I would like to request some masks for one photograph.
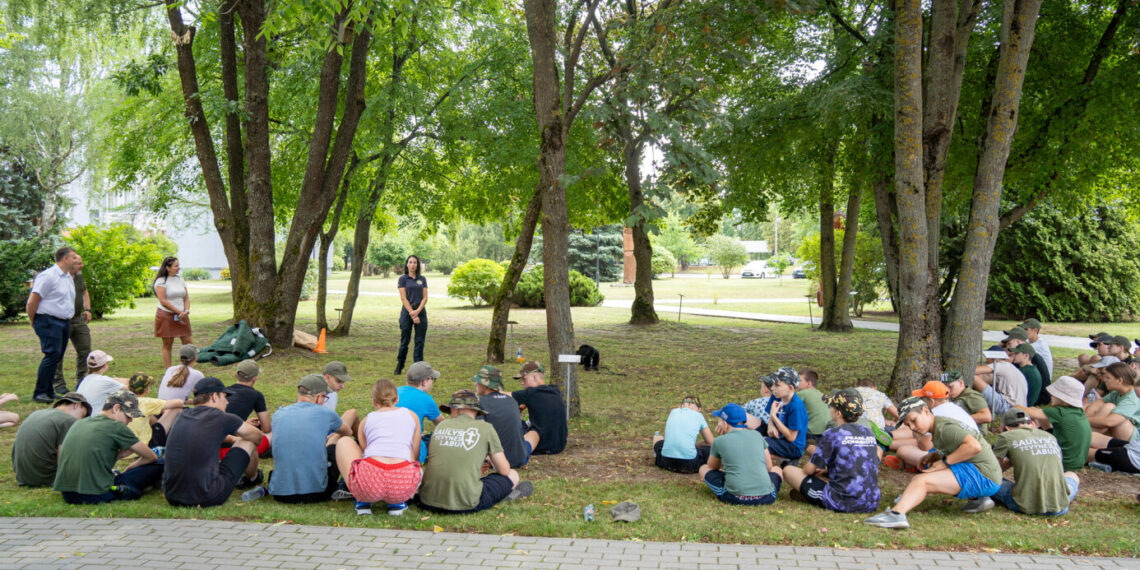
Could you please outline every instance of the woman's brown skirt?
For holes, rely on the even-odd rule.
[[[175,314],[160,309],[156,309],[154,325],[154,336],[160,338],[178,338],[191,336],[191,327],[188,316],[185,318],[181,318],[178,322],[174,321]]]

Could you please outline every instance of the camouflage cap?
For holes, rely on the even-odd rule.
[[[440,410],[446,413],[450,414],[452,408],[457,409],[470,409],[475,411],[479,415],[485,415],[487,412],[479,406],[479,397],[473,392],[469,390],[460,390],[453,393],[449,404],[443,404],[439,405]]]
[[[905,399],[899,403],[898,408],[899,413],[898,420],[899,422],[903,422],[911,412],[915,412],[927,407],[927,404],[921,398],[912,396]]]
[[[472,377],[472,381],[496,391],[503,390],[502,372],[499,368],[489,365],[485,365],[480,368],[477,374]]]
[[[783,382],[795,388],[799,383],[799,376],[795,369],[791,367],[786,366],[780,368],[776,371],[760,379],[770,387],[779,382]]]
[[[144,416],[139,407],[139,402],[136,395],[127,390],[123,389],[117,391],[105,399],[104,409],[110,405],[118,404],[123,412],[128,416],[132,418],[138,418]]]
[[[541,363],[532,360],[524,363],[519,372],[513,378],[519,379],[528,374],[536,372],[540,373],[544,373],[544,369]]]
[[[823,396],[823,400],[825,404],[836,409],[846,418],[851,418],[856,419],[863,414],[863,399],[860,393],[853,388],[845,388]]]
[[[963,380],[963,376],[958,370],[952,370],[942,374],[940,380],[943,384],[948,385],[954,382],[961,381]]]
[[[153,383],[153,377],[142,372],[138,372],[131,376],[128,384],[130,391],[136,394],[140,394],[145,393]]]

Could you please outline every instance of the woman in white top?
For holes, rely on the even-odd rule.
[[[167,368],[161,381],[157,396],[161,400],[179,400],[184,401],[191,396],[198,381],[204,377],[203,373],[193,368],[197,358],[198,352],[197,348],[190,343],[180,348],[180,364]]]
[[[162,352],[163,366],[169,368],[171,364],[171,355],[174,338],[179,337],[183,345],[193,344],[191,326],[188,318],[190,305],[188,293],[184,282],[180,275],[180,265],[176,257],[170,256],[164,259],[159,269],[153,284],[153,288],[158,301],[155,318],[155,337],[162,339]]]
[[[360,424],[358,433],[359,445],[350,437],[341,438],[337,443],[336,455],[338,467],[355,499],[357,514],[371,514],[371,504],[378,502],[388,503],[388,515],[401,516],[407,508],[407,503],[418,491],[422,476],[418,458],[421,435],[419,419],[415,412],[404,408],[397,408],[398,392],[391,380],[381,379],[372,386],[374,409]]]

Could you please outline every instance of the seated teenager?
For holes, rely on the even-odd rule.
[[[440,406],[440,410],[452,417],[436,426],[430,441],[427,462],[424,466],[423,478],[418,500],[423,509],[446,514],[465,514],[489,509],[499,502],[529,496],[533,489],[531,482],[520,482],[518,473],[510,467],[496,432],[491,424],[475,419],[486,412],[478,405],[478,397],[468,389],[453,393],[449,404]],[[481,466],[489,457],[493,472],[480,478]]]
[[[862,417],[874,423],[882,430],[895,425],[898,415],[898,411],[890,397],[877,389],[874,380],[870,378],[861,378],[856,381],[855,390],[859,392],[864,402],[864,412]],[[891,415],[890,421],[885,418],[884,411]]]
[[[168,503],[174,506],[214,506],[224,504],[236,487],[248,488],[261,483],[262,475],[257,468],[256,447],[262,436],[259,430],[236,416],[225,412],[229,390],[218,378],[206,377],[196,383],[191,409],[183,411],[168,435],[165,458],[166,466],[163,477],[163,490]],[[219,461],[219,452],[226,436],[237,434],[239,438],[225,458]]]
[[[886,457],[885,464],[899,470],[909,466],[912,471],[919,466],[921,461],[933,447],[931,433],[915,434],[906,426],[901,426],[892,432],[894,439],[890,448],[895,450],[897,457]],[[912,392],[912,396],[921,398],[936,417],[944,417],[957,421],[964,429],[975,430],[977,426],[965,410],[951,402],[948,388],[940,380],[928,381],[921,389]]]
[[[127,380],[123,378],[109,377],[106,373],[113,358],[102,350],[94,350],[87,357],[88,373],[79,383],[76,392],[84,396],[94,410],[101,410],[106,398],[111,394],[115,393],[127,387]]]
[[[1027,331],[1019,326],[1007,331],[1007,338],[1003,340],[1002,344],[1012,355],[1019,351],[1024,352],[1029,355],[1029,360],[1025,366],[1018,366],[1026,379],[1028,388],[1027,395],[1027,405],[1038,405],[1042,398],[1047,402],[1049,398],[1043,389],[1051,383],[1050,369],[1044,359],[1037,352],[1035,347],[1030,343]],[[1017,348],[1024,344],[1025,348]]]
[[[60,396],[52,408],[39,410],[31,413],[20,426],[13,441],[11,454],[13,474],[19,486],[36,487],[50,486],[54,482],[58,461],[58,451],[68,431],[76,421],[88,417],[92,410],[84,397],[76,392],[70,392]]]
[[[1137,373],[1128,365],[1122,362],[1117,362],[1105,367],[1103,375],[1108,392],[1103,399],[1104,404],[1098,408],[1095,414],[1090,413],[1088,417],[1090,426],[1092,430],[1088,460],[1093,462],[1095,450],[1120,446],[1112,440],[1127,442],[1137,439],[1138,431],[1135,426],[1140,422],[1140,399],[1134,389]]]
[[[987,425],[993,421],[993,415],[983,395],[972,388],[966,386],[961,374],[956,371],[952,371],[943,375],[943,382],[948,390],[951,402],[963,409],[973,420],[980,431]]]
[[[181,400],[164,400],[147,397],[154,382],[151,376],[141,372],[132,375],[129,382],[130,390],[138,398],[139,406],[142,416],[131,420],[128,426],[138,439],[150,448],[165,447],[167,435],[174,420],[182,410],[185,402]]]
[[[783,367],[764,378],[773,395],[767,410],[770,417],[768,422],[756,430],[765,436],[767,447],[770,453],[782,461],[796,462],[802,457],[806,444],[807,430],[809,420],[805,404],[794,391],[799,383],[798,373],[790,367]]]
[[[1083,408],[1083,385],[1072,376],[1063,376],[1045,389],[1051,397],[1051,405],[1041,408],[1023,408],[1041,429],[1049,430],[1057,440],[1062,452],[1064,471],[1077,471],[1083,467],[1088,457],[1092,435],[1091,427]]]
[[[918,466],[921,473],[912,479],[893,508],[865,520],[866,524],[887,528],[910,528],[907,513],[921,503],[928,494],[948,495],[971,500],[984,497],[982,501],[971,501],[962,512],[984,512],[995,505],[989,498],[1000,490],[1001,470],[989,444],[976,430],[966,428],[957,420],[935,416],[921,398],[911,397],[899,404],[900,418],[914,433],[931,433],[935,450],[928,453]]]
[[[981,392],[994,416],[1000,417],[1013,406],[1023,406],[1027,405],[1028,383],[1019,367],[1027,362],[1028,355],[1019,353],[1002,358],[990,358],[987,364],[976,366],[972,388]],[[988,352],[1006,352],[999,346],[991,346]]]
[[[328,384],[320,374],[309,374],[300,381],[297,388],[296,403],[279,408],[273,415],[271,423],[278,428],[272,442],[274,468],[270,475],[268,491],[275,500],[285,503],[310,503],[328,501],[337,488],[337,481],[340,475],[336,459],[336,442],[342,436],[351,436],[351,426],[343,423],[341,417],[323,405],[328,391]]]
[[[1092,399],[1096,399],[1104,396],[1105,392],[1101,375],[1102,370],[1111,364],[1121,361],[1120,346],[1115,343],[1115,337],[1103,332],[1095,336],[1089,345],[1097,351],[1094,356],[1081,363],[1080,367],[1071,375],[1084,384],[1086,395]]]
[[[1013,409],[1006,413],[1003,419],[1003,430],[994,445],[993,450],[1003,469],[1014,468],[1014,481],[1004,480],[999,491],[992,497],[1013,512],[1048,516],[1065,515],[1069,510],[1069,505],[1079,492],[1079,478],[1075,473],[1064,469],[1061,449],[1055,437],[1037,428],[1031,417],[1022,409]]]
[[[254,387],[260,375],[260,368],[254,360],[248,358],[238,363],[235,369],[235,382],[228,387],[235,395],[227,397],[227,407],[226,412],[238,416],[260,430],[264,435],[259,445],[257,451],[260,457],[264,458],[271,449],[271,435],[272,426],[264,395]],[[227,438],[227,443],[222,452],[228,452],[228,446],[237,438]]]
[[[476,393],[479,397],[480,407],[487,411],[482,418],[494,427],[511,467],[517,469],[526,465],[533,451],[540,443],[540,436],[536,429],[524,430],[518,401],[503,390],[502,373],[498,367],[484,365],[472,379]]]
[[[829,422],[829,409],[823,400],[823,395],[818,388],[818,373],[812,369],[805,369],[797,373],[800,381],[796,388],[796,394],[804,403],[808,416],[808,421],[805,452],[811,453]]]
[[[878,482],[879,464],[882,453],[872,429],[857,423],[863,412],[862,396],[855,389],[849,388],[823,397],[829,407],[829,414],[836,426],[826,430],[817,449],[803,469],[790,465],[783,469],[783,479],[812,505],[839,512],[873,512],[878,508],[880,493]]]
[[[337,461],[340,472],[344,473],[347,487],[356,500],[356,512],[360,515],[370,515],[372,503],[386,503],[389,516],[400,516],[407,510],[407,502],[413,498],[421,485],[422,474],[418,456],[421,443],[419,415],[413,411],[399,406],[399,392],[392,382],[381,378],[371,388],[374,410],[365,417],[359,428],[359,444],[350,437],[341,438],[337,443]]]
[[[701,412],[700,398],[694,395],[690,395],[683,398],[681,405],[670,412],[666,423],[664,436],[654,435],[653,446],[656,466],[672,472],[688,474],[697,473],[701,466],[707,463],[710,447],[714,440],[706,419]],[[697,445],[695,440],[700,437],[705,445]]]
[[[96,504],[121,500],[138,500],[148,488],[158,485],[162,477],[163,466],[151,449],[141,442],[127,426],[131,418],[141,417],[137,397],[125,389],[106,397],[102,413],[76,422],[67,433],[59,452],[59,465],[53,486],[68,504]],[[139,456],[118,475],[113,472],[115,462],[132,454]]]
[[[699,469],[701,479],[720,502],[736,505],[767,505],[775,502],[782,480],[781,468],[773,465],[773,460],[767,449],[766,438],[747,426],[747,416],[742,407],[734,403],[730,403],[712,413],[718,418],[717,435],[711,447],[708,463]]]
[[[528,415],[527,431],[533,429],[537,431],[540,438],[539,444],[534,449],[533,454],[557,454],[564,450],[568,437],[567,414],[562,393],[558,387],[546,384],[544,370],[541,364],[535,361],[525,362],[514,378],[519,379],[524,389],[511,392],[511,396],[520,404],[520,410],[526,410]]]
[[[761,424],[765,423],[769,420],[768,409],[768,405],[771,399],[771,393],[770,388],[766,382],[766,375],[758,378],[760,386],[760,396],[742,405],[748,415],[748,427],[751,429],[757,429]]]

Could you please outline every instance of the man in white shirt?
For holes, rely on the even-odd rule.
[[[55,372],[64,355],[70,334],[69,322],[74,315],[75,291],[72,273],[81,268],[81,258],[72,247],[62,247],[55,252],[54,258],[57,263],[36,275],[26,306],[26,311],[33,328],[40,340],[41,350],[44,355],[39,367],[33,397],[36,402],[52,404],[55,398],[54,383]]]

